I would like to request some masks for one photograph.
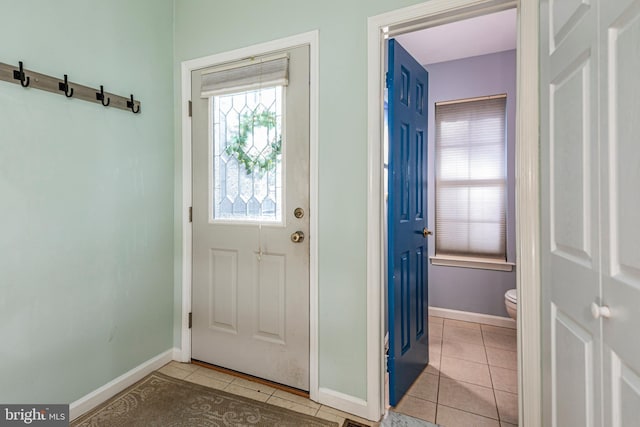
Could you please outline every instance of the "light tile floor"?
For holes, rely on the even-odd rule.
[[[430,344],[430,363],[394,410],[401,413],[435,423],[443,427],[515,427],[518,423],[516,330],[445,319],[429,316]],[[377,427],[380,423],[375,423],[281,390],[192,364],[171,362],[158,370],[166,375],[236,394],[336,422],[341,426],[346,418],[371,426]]]
[[[482,324],[445,319],[429,316],[430,345],[430,363],[405,396],[393,410],[446,427],[515,427],[518,423],[516,330],[512,329],[490,326]]]
[[[158,371],[170,376],[253,399],[289,409],[295,411],[336,422],[341,426],[347,418],[369,426],[379,427],[379,423],[374,423],[343,412],[325,405],[321,405],[306,398],[299,396],[261,384],[202,367],[193,364],[181,363],[173,361],[162,367]]]

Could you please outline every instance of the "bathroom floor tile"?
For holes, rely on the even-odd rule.
[[[488,360],[488,364],[491,366],[495,366],[504,368],[508,369],[517,370],[517,352],[488,347],[486,347],[486,353]]]
[[[434,423],[436,414],[436,403],[414,397],[410,395],[406,395],[403,398],[394,409],[395,411],[430,422]]]
[[[452,357],[470,361],[487,364],[487,359],[484,346],[456,341],[447,341],[446,338],[443,342],[442,351],[442,355],[448,357]]]
[[[515,335],[508,335],[500,333],[492,332],[487,332],[483,331],[482,336],[483,334],[484,344],[487,347],[498,348],[511,351],[517,351],[517,343]]]
[[[441,377],[440,382],[438,398],[438,403],[443,405],[475,414],[498,420],[498,414],[493,389],[450,379],[445,377]]]
[[[468,343],[483,346],[483,339],[482,334],[480,328],[476,329],[461,327],[451,326],[445,322],[443,333],[443,341],[454,341]]]
[[[430,334],[429,339],[429,348],[430,350],[434,349],[438,352],[442,351],[441,350],[442,342],[442,337],[436,336],[431,336]]]
[[[490,366],[491,379],[493,384],[494,389],[508,392],[513,393],[518,393],[518,380],[517,371],[498,367],[494,366]]]
[[[428,316],[428,319],[429,323],[439,324],[442,325],[444,321],[444,318],[435,316]]]
[[[518,399],[516,394],[495,390],[495,396],[500,420],[504,421],[509,423],[518,424]]]
[[[454,358],[442,357],[440,369],[441,377],[445,377],[490,388],[492,387],[492,383],[488,365]]]
[[[394,410],[412,416],[434,422],[443,427],[516,427],[518,423],[517,372],[517,331],[512,328],[495,326],[434,317],[430,317],[429,357],[431,361],[403,399]]]
[[[437,403],[438,388],[439,380],[438,376],[426,373],[422,373],[416,380],[407,392],[407,394],[421,399]]]
[[[468,328],[478,330],[481,328],[480,324],[478,323],[464,321],[449,319],[445,319],[444,322],[445,328],[446,326],[459,327]]]
[[[518,334],[517,333],[516,329],[510,328],[500,327],[489,325],[482,324],[481,327],[483,333],[487,332],[500,334],[512,336],[516,336]]]
[[[442,337],[443,333],[443,325],[444,324],[440,323],[429,322],[429,336],[432,337]]]
[[[466,412],[458,409],[452,408],[439,404],[437,407],[437,412],[436,423],[443,427],[500,427],[497,420]]]
[[[429,363],[425,369],[424,368],[423,373],[430,374],[430,375],[439,376],[440,372],[441,354],[439,353],[432,354],[430,353]]]

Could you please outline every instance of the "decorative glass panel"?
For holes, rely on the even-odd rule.
[[[213,97],[213,205],[213,219],[268,222],[281,222],[282,216],[282,102],[283,86],[273,87]]]

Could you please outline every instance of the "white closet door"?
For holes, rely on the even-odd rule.
[[[599,211],[599,171],[601,167],[598,142],[598,104],[597,5],[575,0],[542,0],[541,5],[541,95],[542,249],[543,318],[545,426],[562,427],[592,427],[601,425],[601,358],[600,323],[590,315],[590,304],[600,296]]]
[[[640,214],[640,95],[640,0],[635,0],[543,0],[541,4],[541,18],[542,208],[544,336],[545,426],[599,426],[628,427],[640,425],[640,341],[637,337],[640,324]]]
[[[602,299],[599,304],[608,306],[611,313],[610,318],[602,320],[604,344],[604,402],[605,414],[604,425],[615,427],[640,426],[640,317],[640,161],[640,1],[624,0],[608,0],[602,2],[600,7],[601,111],[601,139],[602,217],[603,221],[602,238]]]

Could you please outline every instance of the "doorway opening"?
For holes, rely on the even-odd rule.
[[[517,142],[515,169],[517,199],[514,204],[520,215],[514,231],[518,238],[514,248],[518,258],[517,285],[520,300],[518,304],[517,369],[519,373],[517,380],[516,418],[523,424],[538,424],[540,409],[540,392],[539,278],[538,193],[538,117],[537,112],[538,98],[537,85],[538,75],[537,42],[538,38],[536,5],[522,5],[514,1],[463,1],[454,5],[440,0],[434,1],[370,18],[369,23],[369,135],[370,190],[369,195],[369,275],[375,283],[380,283],[379,294],[371,291],[369,308],[373,309],[371,302],[379,302],[379,319],[374,315],[370,316],[369,322],[379,321],[378,335],[373,327],[369,330],[370,348],[370,365],[369,378],[375,378],[374,367],[378,366],[379,384],[385,384],[386,362],[385,347],[387,301],[385,293],[386,261],[384,254],[386,243],[383,233],[386,223],[385,213],[386,203],[383,188],[384,177],[383,122],[383,108],[386,54],[385,47],[389,38],[396,38],[404,34],[510,9],[517,7],[517,48],[515,54],[517,65],[517,114],[520,119],[513,125]],[[369,387],[369,399],[379,396],[380,413],[386,409],[384,388]],[[480,340],[484,340],[482,324],[477,325]],[[464,315],[450,320],[474,321]],[[452,327],[472,326],[450,322]],[[374,343],[380,350],[379,354],[374,353]],[[462,310],[446,315],[452,318]],[[508,319],[503,311],[498,318]],[[505,327],[504,323],[486,326]],[[500,422],[497,414],[493,420]],[[461,100],[462,96],[449,101]],[[504,305],[504,296],[499,301]],[[437,317],[445,316],[441,311]],[[491,371],[487,362],[490,379]],[[444,331],[444,318],[441,325]],[[495,396],[491,389],[494,404]],[[496,403],[494,410],[498,412]]]
[[[396,233],[393,203],[397,203],[398,182],[404,174],[394,157],[394,144],[402,144],[394,125],[405,120],[395,116],[394,99],[401,100],[403,88],[396,88],[391,80],[394,54],[391,44],[397,43],[428,72],[426,115],[420,117],[425,123],[416,131],[427,135],[423,170],[415,170],[413,174],[425,176],[426,226],[425,241],[421,243],[428,273],[424,279],[416,278],[416,289],[428,289],[429,320],[428,363],[420,372],[398,363],[409,349],[396,350],[401,340],[394,331],[407,328],[394,322],[399,318],[395,311],[407,307],[420,311],[420,304],[407,294],[407,305],[394,301],[400,285],[394,266],[393,244],[387,246],[387,308],[392,316],[388,317],[388,384],[387,402],[394,411],[444,425],[499,422],[518,424],[516,323],[506,311],[516,303],[504,297],[515,293],[515,137],[517,14],[514,8],[390,36],[387,67],[386,123],[389,130],[384,149],[385,168],[392,176],[384,182],[384,200],[388,200],[388,233]],[[408,65],[401,65],[402,79],[412,79]],[[407,317],[422,316],[427,313],[407,313]],[[389,235],[387,242],[398,241],[397,236]],[[423,165],[422,158],[410,165]]]

